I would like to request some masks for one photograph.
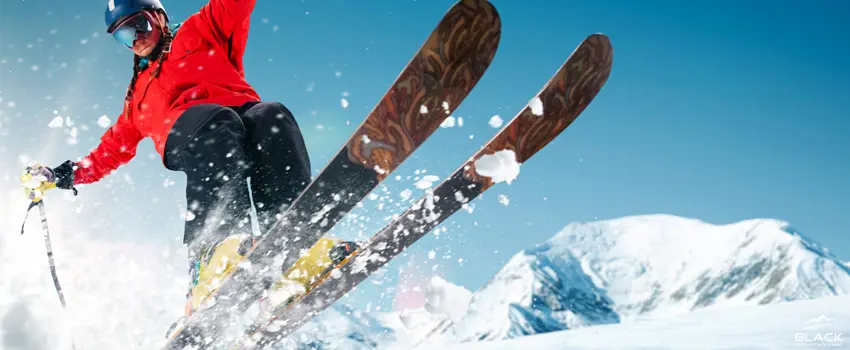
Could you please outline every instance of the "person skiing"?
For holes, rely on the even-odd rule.
[[[189,252],[191,284],[187,294],[186,317],[196,310],[215,286],[212,281],[219,280],[231,270],[257,242],[251,232],[251,194],[261,232],[274,222],[277,214],[294,200],[311,181],[310,159],[298,124],[292,113],[282,103],[263,101],[245,78],[243,61],[252,13],[257,0],[212,0],[180,24],[172,24],[160,0],[109,0],[105,13],[106,32],[134,53],[132,74],[120,115],[101,137],[100,142],[88,155],[76,161],[68,160],[53,168],[34,162],[27,168],[30,173],[44,175],[43,185],[26,190],[29,199],[39,201],[46,190],[55,188],[76,190],[75,185],[95,183],[135,157],[137,146],[143,138],[151,138],[165,168],[186,173],[186,218],[183,241]]]

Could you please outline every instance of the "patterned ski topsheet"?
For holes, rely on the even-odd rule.
[[[290,334],[317,314],[328,307],[371,274],[472,200],[498,182],[488,170],[479,169],[488,157],[510,157],[519,164],[524,163],[554,139],[578,117],[602,88],[608,79],[613,64],[613,49],[607,35],[594,34],[589,36],[581,43],[533,100],[515,118],[450,177],[433,190],[432,194],[423,197],[391,223],[374,235],[365,247],[350,259],[339,265],[336,272],[324,274],[324,282],[314,284],[312,290],[276,312],[273,318],[267,322],[252,325],[244,338],[230,349],[250,349],[254,346],[261,347],[275,342]],[[272,324],[274,331],[267,331],[267,327]]]
[[[501,36],[501,19],[494,6],[485,0],[462,0],[451,7],[387,92],[334,158],[301,194],[270,230],[260,237],[256,247],[247,257],[251,269],[237,269],[223,281],[220,288],[209,295],[207,299],[215,298],[215,305],[197,312],[191,316],[185,326],[173,334],[165,348],[180,349],[198,334],[215,334],[229,319],[229,314],[244,312],[262,294],[261,274],[281,274],[298,259],[299,252],[310,247],[336,224],[348,212],[416,150],[466,97],[484,74],[496,53]]]

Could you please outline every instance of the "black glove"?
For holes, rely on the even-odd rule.
[[[68,160],[60,165],[52,169],[55,176],[55,182],[57,188],[66,189],[73,189],[74,179],[74,172],[78,167],[73,161]]]

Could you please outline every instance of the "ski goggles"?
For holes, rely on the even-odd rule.
[[[116,26],[112,33],[113,37],[119,42],[132,49],[135,40],[142,40],[149,36],[153,30],[152,20],[146,12],[143,11],[131,16]]]

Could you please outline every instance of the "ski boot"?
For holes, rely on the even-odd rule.
[[[356,253],[359,247],[356,242],[342,240],[337,238],[325,236],[318,241],[283,274],[281,279],[267,285],[266,291],[259,301],[260,311],[260,319],[267,317],[276,310],[289,304],[301,296],[307,293],[316,285],[327,277],[332,270],[349,257]]]
[[[246,256],[256,244],[256,240],[251,234],[240,233],[228,236],[216,244],[205,247],[200,250],[198,259],[192,262],[192,283],[186,295],[187,299],[184,310],[184,316],[173,323],[166,333],[167,338],[171,338],[175,329],[182,327],[188,317],[198,310],[203,308],[210,294],[218,289],[223,281]]]

